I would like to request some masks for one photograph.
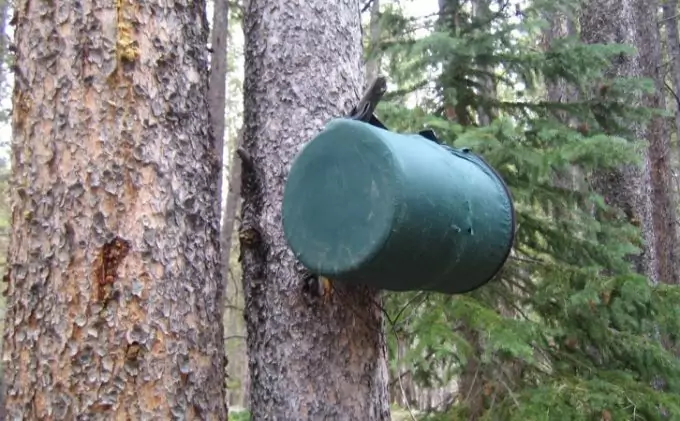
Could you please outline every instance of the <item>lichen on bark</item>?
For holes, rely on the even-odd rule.
[[[3,357],[6,381],[7,419],[226,419],[222,314],[222,289],[219,266],[219,216],[216,208],[218,160],[214,155],[207,100],[207,27],[204,2],[176,2],[172,8],[157,0],[133,4],[126,1],[32,2],[21,0],[16,5],[16,79],[14,97],[12,160],[12,235],[9,260],[11,269]],[[120,48],[135,48],[132,57]],[[122,16],[126,33],[121,34]]]

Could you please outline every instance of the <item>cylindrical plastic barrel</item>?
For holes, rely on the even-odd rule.
[[[506,261],[512,246],[515,224],[512,200],[504,181],[485,161],[468,151],[446,147],[419,135],[399,134],[358,121],[344,118],[332,120],[321,133],[305,145],[294,161],[286,183],[283,204],[283,229],[288,243],[298,260],[313,273],[341,282],[370,285],[384,290],[401,291],[434,291],[452,294],[468,292],[481,286],[493,278]]]

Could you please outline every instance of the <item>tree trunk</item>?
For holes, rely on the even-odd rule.
[[[16,72],[13,100],[13,203],[8,306],[3,353],[7,385],[5,405],[10,419],[188,419],[225,420],[227,416],[224,386],[224,354],[222,328],[222,293],[219,266],[219,216],[216,211],[218,162],[211,137],[208,101],[207,23],[204,2],[199,1],[172,8],[157,0],[143,3],[75,1],[30,3],[22,0],[16,6]]]
[[[482,87],[479,91],[479,97],[485,102],[497,99],[497,88],[496,83],[492,77],[479,76],[478,81]],[[489,0],[472,0],[471,5],[472,17],[476,20],[490,20],[491,13]],[[488,104],[480,104],[477,108],[477,121],[480,126],[487,126],[491,124],[492,120],[496,118],[497,111],[493,107]],[[482,63],[476,63],[480,69],[490,73],[494,71],[494,67],[485,65]]]
[[[630,257],[636,271],[645,275],[655,282],[659,280],[660,263],[652,207],[652,184],[650,150],[646,147],[642,166],[627,165],[615,170],[597,173],[593,176],[592,185],[604,198],[607,204],[621,208],[631,220],[638,220],[644,241],[642,254]],[[589,0],[581,12],[580,20],[581,26],[581,37],[585,43],[622,43],[638,47],[637,24],[633,0]],[[636,77],[643,74],[639,55],[622,58],[612,65],[611,73],[620,77]],[[645,139],[647,134],[643,127],[637,126],[635,132],[638,139]],[[652,45],[644,48],[654,48]]]
[[[220,162],[220,169],[218,185],[219,198],[216,202],[216,206],[221,209],[223,155],[225,131],[226,83],[227,69],[229,0],[214,0],[213,13],[213,22],[211,34],[211,43],[212,53],[208,97],[214,141],[214,150]]]
[[[11,93],[10,85],[8,82],[8,75],[10,71],[10,64],[8,51],[9,39],[7,33],[8,15],[11,8],[10,0],[0,0],[0,98],[4,103],[4,100],[10,97]],[[10,118],[10,107],[0,106],[0,123],[9,124]],[[10,144],[10,139],[0,139],[0,148],[9,148]]]
[[[366,78],[368,83],[370,83],[378,77],[381,61],[380,59],[379,46],[381,32],[380,11],[380,0],[372,0],[370,12],[369,33],[369,58],[366,64]]]
[[[485,403],[484,387],[488,374],[480,359],[484,349],[484,340],[477,331],[467,325],[462,328],[462,335],[474,351],[467,358],[461,369],[457,392],[460,404],[465,407],[468,421],[480,420],[486,410]],[[473,20],[484,20],[490,13],[488,0],[472,0],[471,5],[471,16],[461,18],[460,13],[463,9],[461,2],[454,0],[439,1],[439,19],[448,25],[450,36],[455,36],[461,26],[473,24]],[[459,123],[465,126],[472,125],[476,115],[476,120],[480,126],[488,126],[494,117],[494,110],[486,104],[479,104],[475,107],[471,106],[471,98],[460,91],[458,95],[458,103],[456,113]],[[482,87],[476,94],[475,100],[489,101],[497,95],[495,82],[490,78],[479,75],[478,81]],[[478,62],[474,64],[482,70],[492,70],[487,65]],[[461,80],[468,75],[459,74],[453,77]],[[455,74],[453,69],[449,69],[445,72]],[[453,86],[444,86],[448,89]]]
[[[680,139],[680,37],[678,33],[678,0],[665,0],[663,3],[663,20],[665,24],[667,39],[668,51],[668,55],[671,61],[671,79],[673,84],[674,96],[676,101],[675,124],[677,138]]]
[[[666,24],[666,31],[668,39],[668,54],[671,60],[671,70],[676,102],[675,122],[676,138],[680,140],[680,39],[678,35],[678,25],[677,21],[678,5],[677,0],[666,0],[663,4],[663,17]],[[664,90],[663,75],[661,71],[661,63],[659,60],[657,68],[653,69],[658,75],[656,79],[660,89],[660,101],[664,98],[661,94]],[[675,257],[670,261],[674,265],[675,275],[672,282],[680,283],[678,270],[677,253],[680,251],[676,242],[674,249]],[[675,221],[671,221],[673,224],[673,233],[677,234]],[[670,156],[666,155],[665,163],[669,166],[668,160]],[[661,53],[655,53],[661,61]],[[679,192],[675,188],[676,198]],[[670,135],[666,135],[666,139],[670,139]],[[664,153],[663,148],[659,153]],[[666,282],[671,282],[669,278]],[[677,236],[674,240],[677,242]]]
[[[229,358],[228,374],[231,385],[228,391],[230,406],[237,405],[245,408],[248,404],[247,395],[248,372],[245,339],[245,324],[243,320],[243,298],[240,265],[233,256],[238,254],[238,248],[234,246],[233,240],[236,229],[236,220],[241,200],[240,192],[241,180],[241,164],[240,159],[236,151],[240,144],[241,134],[230,140],[228,158],[230,162],[228,169],[227,190],[222,222],[222,274],[225,285],[225,299],[226,303],[225,316],[225,334],[229,339],[225,344]],[[231,116],[243,117],[234,113],[230,110]],[[231,98],[232,103],[235,98]]]
[[[233,240],[236,218],[241,200],[241,183],[242,173],[241,160],[237,153],[232,153],[229,169],[228,188],[222,226],[222,251],[223,255],[222,260],[225,267],[229,267],[232,258],[230,258],[233,245]],[[234,143],[233,151],[240,147],[242,136],[240,133]]]
[[[673,187],[671,169],[670,131],[666,117],[656,116],[646,127],[645,137],[649,144],[649,155],[652,186],[652,211],[658,263],[658,278],[661,283],[680,284],[680,263],[677,258],[678,246],[678,237],[676,221],[676,197]],[[663,60],[658,22],[659,3],[655,0],[634,0],[634,12],[637,34],[637,46],[642,76],[653,79],[656,88],[654,93],[645,96],[642,103],[647,107],[666,110],[664,74],[662,70]]]
[[[226,304],[225,315],[225,335],[232,337],[231,341],[226,344],[229,357],[229,365],[228,374],[231,381],[236,381],[239,386],[237,390],[232,389],[228,392],[230,405],[247,406],[247,392],[246,385],[248,381],[247,355],[245,341],[245,328],[243,320],[243,294],[240,265],[234,257],[238,252],[238,247],[234,247],[233,238],[236,234],[236,219],[241,199],[240,195],[241,177],[241,163],[237,153],[233,153],[229,168],[228,189],[222,224],[222,256],[223,268],[222,275],[224,280]],[[235,150],[239,147],[241,135],[238,135],[230,149]]]
[[[546,14],[545,18],[549,22],[549,26],[542,31],[541,45],[544,51],[548,51],[556,40],[577,35],[577,29],[573,18],[561,12],[551,12]],[[548,83],[546,87],[546,100],[550,103],[564,103],[566,104],[578,101],[578,92],[576,88],[565,80],[561,79],[552,83]],[[553,183],[560,188],[570,190],[578,190],[581,183],[579,181],[583,179],[582,171],[575,166],[570,166],[566,168],[558,168],[557,173],[553,178]],[[576,128],[579,124],[576,118],[570,117],[568,113],[563,111],[557,111],[557,117],[562,123],[572,128]],[[556,204],[553,209],[553,215],[557,221],[569,210],[564,208],[564,206]]]
[[[571,18],[559,12],[549,13],[545,18],[550,22],[550,26],[546,28],[542,31],[542,38],[541,40],[542,48],[547,51],[554,42],[558,39],[576,35],[577,30]],[[564,80],[561,80],[555,83],[551,83],[547,84],[547,100],[552,103],[568,103],[577,100],[577,90]],[[562,112],[561,121],[565,120],[566,114]]]
[[[484,351],[482,340],[478,332],[468,327],[462,328],[462,335],[474,350],[469,356],[462,370],[458,384],[458,397],[465,407],[468,421],[475,421],[481,419],[485,411],[485,403],[484,386],[488,378],[482,365],[480,359]]]
[[[351,287],[336,282],[334,293],[326,300],[310,296],[304,289],[300,269],[285,241],[281,223],[281,206],[284,184],[290,164],[302,145],[318,132],[329,119],[347,113],[358,99],[363,84],[359,0],[331,2],[323,0],[251,0],[244,13],[245,59],[243,157],[243,193],[241,241],[251,382],[250,396],[252,419],[321,420],[354,420],[373,421],[389,419],[385,339],[379,294],[364,287]]]
[[[9,0],[0,0],[0,89],[2,93],[2,98],[5,98],[4,94],[5,92],[7,80],[7,72],[8,68],[7,64],[8,60],[7,53],[7,33],[6,35],[7,17],[8,11],[10,7]]]
[[[390,375],[390,392],[391,402],[402,408],[410,408],[417,403],[414,390],[413,376],[406,363],[403,359],[409,347],[407,343],[405,342],[407,338],[402,335],[396,335],[396,356],[397,366]]]

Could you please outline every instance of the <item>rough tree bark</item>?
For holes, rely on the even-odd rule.
[[[623,209],[630,219],[639,221],[644,243],[642,254],[631,258],[637,271],[649,277],[652,282],[675,278],[677,264],[674,260],[675,232],[674,221],[668,219],[672,214],[672,199],[668,163],[669,158],[667,132],[663,118],[655,118],[645,128],[636,127],[637,137],[648,141],[642,166],[625,166],[618,170],[596,175],[593,183],[608,203]],[[590,0],[582,11],[580,18],[582,39],[588,43],[622,43],[634,46],[639,52],[631,57],[622,58],[612,65],[612,73],[624,77],[653,77],[658,86],[659,80],[654,69],[660,62],[658,35],[654,27],[655,6],[646,0]],[[661,104],[660,92],[640,100],[642,105],[653,106]]]
[[[216,210],[218,162],[213,150],[208,103],[207,19],[203,0],[170,7],[164,2],[152,0],[143,3],[86,1],[34,2],[19,0],[16,6],[16,66],[12,142],[13,200],[8,309],[3,350],[7,382],[6,405],[9,419],[226,419],[218,219]]]
[[[242,224],[240,234],[246,304],[247,339],[251,378],[250,400],[253,419],[308,420],[356,420],[373,421],[389,419],[385,342],[379,294],[364,287],[348,287],[336,282],[334,294],[326,301],[304,293],[300,269],[285,242],[281,222],[281,206],[284,184],[290,164],[302,145],[313,137],[329,119],[347,113],[359,98],[363,82],[359,0],[251,0],[245,11],[244,155]]]

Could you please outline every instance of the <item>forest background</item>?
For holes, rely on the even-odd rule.
[[[678,239],[680,123],[680,49],[677,0],[660,3],[637,0],[544,1],[462,0],[367,0],[361,6],[366,80],[383,74],[389,81],[389,93],[377,111],[383,121],[395,131],[414,132],[430,126],[446,143],[478,152],[505,177],[516,203],[518,227],[514,251],[497,280],[475,292],[459,296],[417,293],[386,293],[385,298],[389,401],[393,419],[546,420],[631,420],[680,419],[680,366],[677,343],[680,326],[680,243]],[[245,298],[239,254],[241,161],[235,152],[241,143],[245,73],[243,20],[249,5],[239,2],[208,2],[208,15],[213,17],[216,7],[228,11],[228,20],[215,21],[211,30],[229,34],[226,38],[222,205],[223,275],[225,279],[224,343],[228,361],[226,385],[231,419],[247,419],[260,394],[252,399],[246,324],[244,320]],[[13,87],[11,5],[0,2],[1,46],[0,109],[0,266],[4,269],[11,228],[9,195],[11,94]]]

